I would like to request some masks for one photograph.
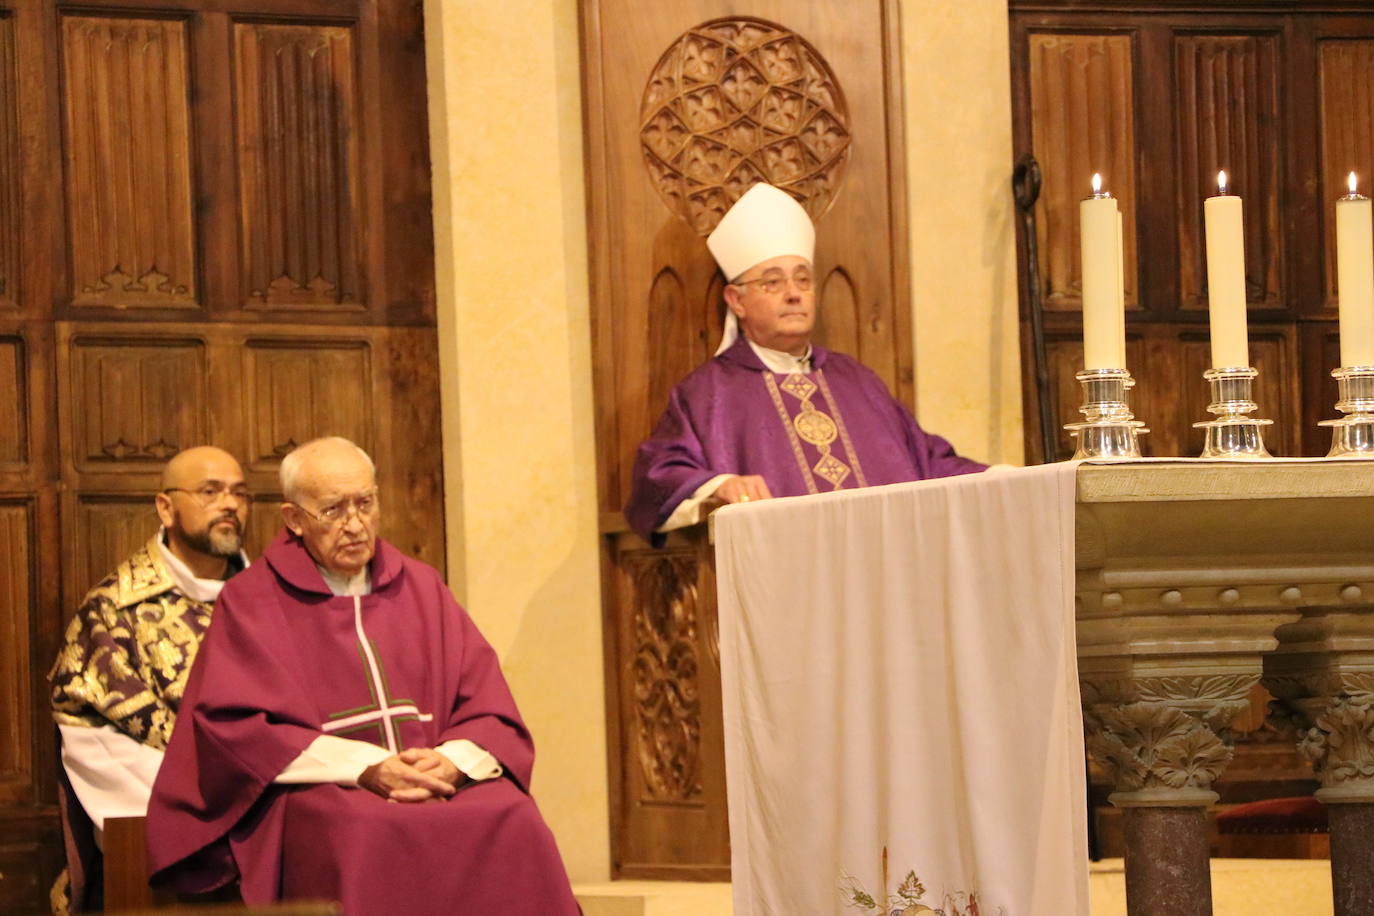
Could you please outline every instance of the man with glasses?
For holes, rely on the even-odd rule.
[[[181,451],[166,464],[155,503],[161,529],[89,592],[67,628],[64,644],[50,674],[54,715],[62,738],[63,793],[72,911],[99,909],[99,887],[87,880],[98,859],[98,843],[107,817],[142,816],[170,737],[189,673],[224,582],[248,565],[241,543],[251,500],[239,462],[222,449],[204,446]]]
[[[154,789],[147,819],[152,883],[186,893],[210,892],[237,880],[244,902],[259,906],[280,899],[336,899],[347,913],[487,913],[571,916],[579,912],[553,838],[528,793],[534,749],[492,651],[436,572],[378,537],[381,507],[372,460],[349,440],[331,437],[306,443],[288,454],[280,467],[286,529],[264,552],[259,562],[225,589],[183,702],[184,714]]]
[[[656,545],[663,543],[663,532],[701,521],[702,512],[712,501],[730,503],[981,472],[986,466],[956,454],[947,441],[923,430],[874,373],[850,357],[811,344],[817,306],[813,262],[815,231],[809,216],[796,200],[778,188],[760,182],[739,198],[706,241],[727,280],[723,295],[728,308],[724,336],[715,356],[676,386],[652,435],[638,449],[631,498],[624,512],[631,528]]]

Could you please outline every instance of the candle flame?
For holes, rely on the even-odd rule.
[[[1227,193],[1227,176],[1225,170],[1218,171],[1218,178],[1217,178],[1219,194],[1224,195]]]
[[[1355,172],[1351,171],[1348,176],[1348,182],[1349,192],[1352,196],[1356,195],[1357,181]]]
[[[1101,192],[1102,180],[1099,173],[1094,173],[1091,180],[1092,190],[1095,195]]]

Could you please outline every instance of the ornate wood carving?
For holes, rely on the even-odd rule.
[[[1327,40],[1320,45],[1319,76],[1321,100],[1320,107],[1321,191],[1324,250],[1324,302],[1333,309],[1337,304],[1335,228],[1331,202],[1347,193],[1347,174],[1353,170],[1360,179],[1360,192],[1368,196],[1374,192],[1374,107],[1374,39]]]
[[[628,657],[637,722],[634,739],[646,802],[698,802],[703,790],[700,776],[702,709],[699,679],[697,561],[693,554],[680,552],[638,553],[625,556],[634,599],[633,655]]]
[[[351,27],[239,22],[234,25],[239,177],[242,197],[241,228],[244,293],[250,306],[361,307],[365,295],[359,239],[358,120],[353,34]]]
[[[1123,214],[1124,279],[1127,305],[1137,303],[1136,236],[1137,192],[1134,150],[1136,109],[1134,97],[1133,38],[1130,34],[1067,34],[1048,32],[1029,35],[1031,143],[1043,174],[1043,188],[1037,213],[1037,233],[1043,301],[1047,309],[1081,310],[1081,271],[1079,237],[1079,201],[1091,194],[1091,174],[1102,173],[1104,186],[1119,199]]]
[[[62,22],[63,96],[66,136],[66,184],[73,301],[76,305],[186,307],[196,304],[196,277],[189,154],[189,108],[185,22],[175,19],[144,19],[109,16],[64,16]]]
[[[69,342],[67,393],[86,409],[71,410],[67,416],[71,427],[72,459],[78,469],[92,471],[116,469],[156,469],[180,449],[205,442],[209,433],[207,356],[203,342],[196,339],[173,339],[78,337]]]
[[[848,110],[839,83],[823,57],[804,38],[780,25],[751,17],[707,21],[679,36],[659,60],[646,86],[640,111],[642,152],[652,181],[666,205],[702,235],[709,233],[733,202],[753,184],[765,180],[794,194],[817,220],[826,212],[841,185],[851,139]]]
[[[1231,192],[1244,197],[1247,301],[1253,306],[1273,308],[1283,306],[1281,284],[1284,267],[1279,177],[1283,126],[1274,113],[1280,111],[1278,86],[1279,48],[1275,35],[1206,35],[1184,33],[1174,36],[1177,99],[1175,126],[1178,138],[1176,174],[1181,308],[1206,310],[1206,266],[1201,201],[1217,193],[1217,170],[1226,170]]]
[[[248,407],[248,463],[254,470],[275,470],[281,458],[298,444],[323,435],[340,435],[349,438],[371,453],[374,449],[372,348],[367,341],[352,339],[283,339],[253,338],[244,347],[245,403]]]
[[[21,165],[18,124],[18,74],[16,66],[14,24],[10,15],[0,12],[0,309],[16,306],[20,297],[18,289],[21,245],[20,169]]]
[[[35,574],[31,545],[34,534],[31,516],[31,504],[26,500],[0,500],[0,645],[8,649],[0,652],[0,803],[13,804],[26,801],[33,783],[30,736],[32,729],[30,687],[34,682],[27,655],[10,649],[30,645],[33,604],[30,584]]]
[[[25,362],[25,342],[21,337],[0,337],[0,392],[6,392],[5,396],[0,396],[0,465],[21,465],[27,463],[29,455],[28,434],[28,371]]]

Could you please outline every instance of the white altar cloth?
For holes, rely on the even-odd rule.
[[[942,913],[946,916],[1088,916],[1085,782],[1074,634],[1074,544],[1075,462],[726,507],[715,515],[722,679],[735,915]]]

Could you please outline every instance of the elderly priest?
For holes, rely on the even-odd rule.
[[[345,439],[327,438],[304,444],[282,460],[285,529],[255,565],[225,588],[189,683],[179,724],[154,790],[147,824],[152,883],[187,893],[207,892],[238,879],[243,900],[252,906],[283,899],[337,899],[348,914],[576,914],[578,909],[552,836],[528,793],[534,749],[491,649],[435,571],[377,537],[380,506],[372,461]]]
[[[801,204],[782,190],[760,182],[739,198],[707,239],[708,247],[729,282],[723,293],[728,307],[724,337],[715,357],[677,384],[652,436],[640,446],[634,470],[633,492],[624,513],[631,527],[651,542],[662,543],[662,532],[698,522],[708,500],[731,503],[957,475],[985,470],[985,465],[957,455],[947,441],[923,430],[874,373],[849,356],[824,349],[810,342],[817,309],[813,260],[815,230]]]

